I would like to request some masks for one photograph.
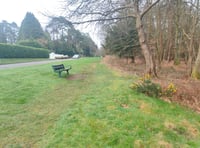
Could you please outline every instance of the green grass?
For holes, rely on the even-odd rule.
[[[51,64],[6,70],[1,70],[0,77],[0,147],[47,147],[51,148],[58,147],[120,147],[118,148],[131,147],[138,148],[143,147],[147,148],[166,147],[181,147],[179,148],[193,147],[197,148],[200,147],[200,116],[189,110],[174,104],[170,104],[158,99],[144,96],[133,91],[128,87],[134,79],[129,76],[123,76],[116,72],[109,69],[101,63],[98,58],[85,58],[76,60],[66,61],[65,64],[71,64],[73,68],[70,72],[68,78],[58,78],[57,74],[53,73],[51,69]],[[80,76],[81,74],[85,77],[77,77],[71,80],[69,78],[76,75]]]
[[[22,63],[27,62],[38,61],[49,60],[46,58],[0,58],[0,65],[7,64]]]

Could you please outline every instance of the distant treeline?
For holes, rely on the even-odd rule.
[[[90,35],[82,32],[76,29],[71,22],[66,19],[66,18],[61,16],[59,17],[52,17],[48,24],[46,26],[44,30],[43,29],[40,23],[35,16],[31,12],[27,12],[26,16],[25,17],[22,22],[20,27],[19,28],[15,22],[11,23],[6,22],[8,21],[3,20],[0,24],[0,43],[20,45],[26,46],[30,46],[36,48],[43,48],[47,49],[51,52],[54,52],[58,54],[62,54],[70,56],[74,56],[72,55],[77,54],[84,56],[96,56],[98,52],[97,47],[97,46],[90,36]]]

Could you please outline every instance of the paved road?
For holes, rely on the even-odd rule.
[[[22,67],[35,65],[39,65],[49,63],[61,61],[71,60],[69,59],[57,59],[59,60],[54,60],[40,61],[33,62],[21,63],[12,64],[0,65],[0,70],[13,68]]]

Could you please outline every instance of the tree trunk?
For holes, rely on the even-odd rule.
[[[198,1],[194,1],[197,3],[194,3],[197,9],[195,12],[195,13],[192,17],[191,29],[191,33],[190,37],[185,33],[190,41],[188,52],[188,61],[187,66],[188,64],[188,69],[187,71],[188,75],[192,77],[200,79],[198,78],[200,78],[199,73],[199,67],[200,61],[199,57],[200,55],[199,51],[200,49],[198,49],[198,55],[195,62],[194,68],[192,69],[193,60],[193,56],[194,50],[193,50],[195,46],[194,47],[195,36],[197,28],[197,27],[199,20],[199,10],[200,2]]]
[[[163,61],[164,50],[163,41],[163,35],[164,33],[162,29],[162,16],[161,11],[159,6],[157,9],[157,24],[158,24],[157,28],[158,32],[157,41],[157,51],[158,63],[159,67],[161,66],[161,62]]]
[[[187,66],[187,72],[188,76],[191,76],[192,70],[192,66],[193,56],[192,58],[193,52],[193,37],[190,42],[190,45],[188,51],[188,57],[189,55]]]
[[[142,23],[142,20],[140,15],[139,14],[136,18],[136,26],[138,34],[140,46],[145,59],[146,67],[145,73],[152,75],[157,76],[155,66],[153,60],[152,52],[150,50],[149,46],[148,46],[144,30]]]
[[[200,46],[199,44],[198,54],[196,59],[195,64],[192,70],[192,77],[196,79],[200,79]]]

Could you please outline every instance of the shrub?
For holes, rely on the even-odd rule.
[[[163,96],[171,97],[171,96],[177,92],[177,89],[173,83],[170,83],[167,87],[167,88],[163,90],[162,95]]]
[[[161,92],[161,88],[159,84],[154,83],[150,80],[146,80],[144,81],[143,82],[141,86],[140,84],[137,88],[137,92],[143,93],[149,96],[154,97],[158,97],[160,96],[162,91]]]
[[[41,48],[37,48],[25,46],[14,45],[4,44],[0,44],[0,58],[48,58],[49,54],[49,51],[46,49]]]
[[[152,78],[148,75],[145,75],[145,76],[139,79],[139,81],[135,82],[133,82],[130,86],[130,88],[135,90],[140,93],[142,93],[148,96],[153,97],[162,97],[160,96],[172,97],[177,91],[177,89],[173,83],[170,83],[167,87],[162,89],[160,85],[152,82],[151,79]]]
[[[132,84],[131,85],[130,87],[133,89],[135,89],[137,92],[142,93],[148,96],[153,97],[160,97],[161,93],[162,95],[162,90],[160,85],[152,82],[150,77],[149,75],[145,75],[144,77],[139,79],[139,81]]]

